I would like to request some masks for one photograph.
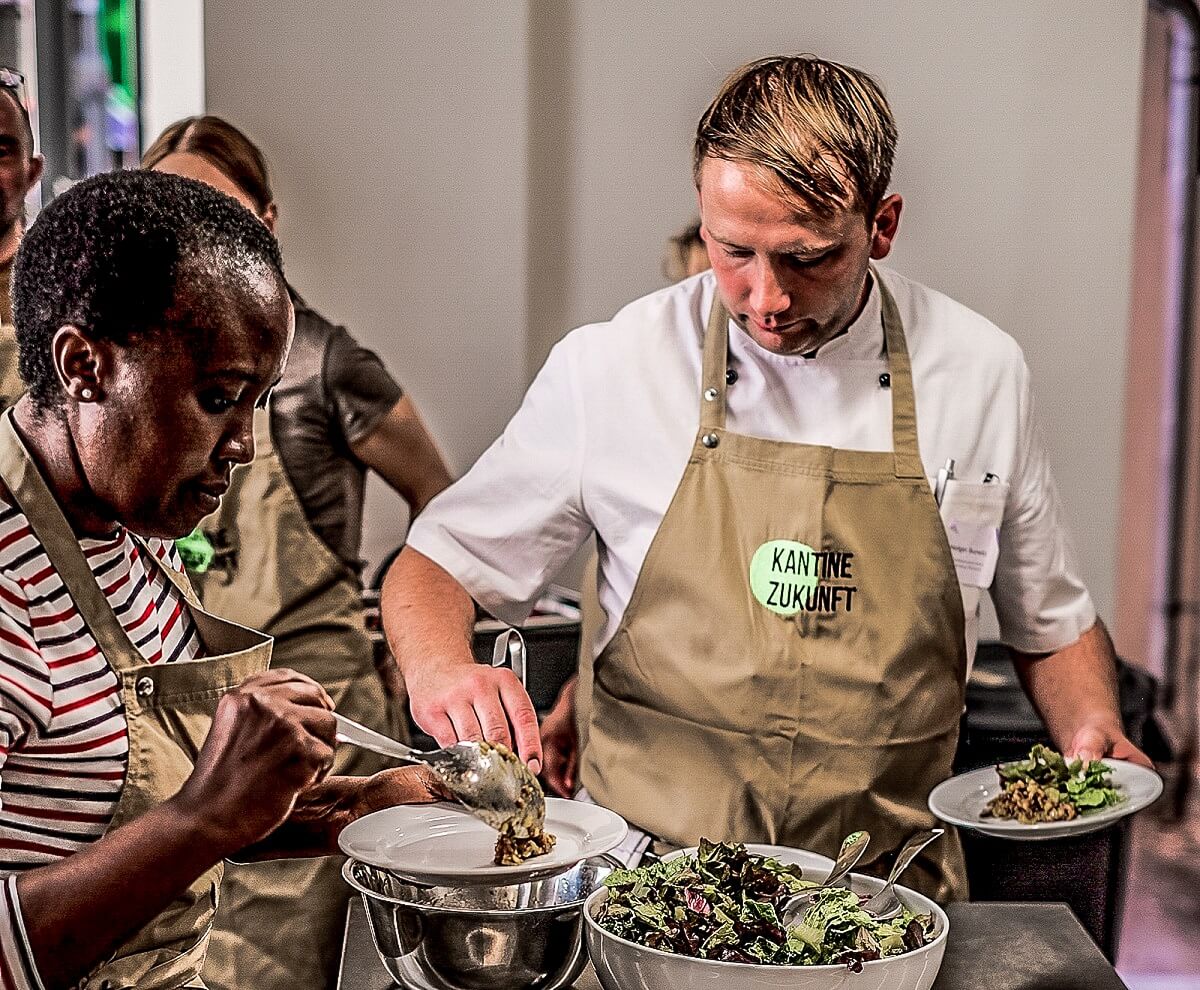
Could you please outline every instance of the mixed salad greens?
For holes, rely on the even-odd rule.
[[[793,893],[819,885],[803,877],[800,867],[749,853],[743,844],[713,843],[703,838],[696,854],[632,870],[616,870],[604,881],[609,893],[595,920],[605,929],[618,937],[655,949],[704,959],[757,964],[788,965],[845,964],[857,972],[864,962],[919,948],[934,938],[932,916],[907,912],[882,923],[862,910],[860,897],[845,888],[822,889],[799,922],[785,929],[778,912]]]
[[[986,804],[983,817],[1015,819],[1023,824],[1074,819],[1078,815],[1096,811],[1119,803],[1123,798],[1111,781],[1110,770],[1102,761],[1096,760],[1085,762],[1077,758],[1068,763],[1059,752],[1039,744],[1032,747],[1027,760],[998,765],[997,772],[1004,785],[1002,792]]]

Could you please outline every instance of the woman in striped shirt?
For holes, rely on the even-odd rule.
[[[275,241],[249,211],[202,184],[158,173],[126,172],[87,180],[61,196],[43,212],[24,239],[15,267],[14,300],[21,374],[29,390],[0,422],[0,870],[0,988],[90,986],[162,988],[196,986],[222,862],[227,856],[317,855],[335,850],[339,830],[360,814],[396,803],[433,799],[430,777],[410,767],[369,778],[328,777],[335,735],[328,696],[316,683],[287,670],[265,671],[270,640],[207,615],[194,604],[171,543],[216,507],[234,466],[253,457],[252,413],[281,374],[294,321]]]

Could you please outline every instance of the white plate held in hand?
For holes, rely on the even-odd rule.
[[[950,778],[935,787],[928,797],[928,807],[939,819],[961,827],[971,828],[989,836],[1022,840],[1038,840],[1076,836],[1099,830],[1150,805],[1163,791],[1162,779],[1154,771],[1127,761],[1104,759],[1110,770],[1112,782],[1122,799],[1118,804],[1093,812],[1084,813],[1069,821],[1041,822],[1027,825],[1012,819],[1000,819],[982,816],[987,803],[1002,792],[1003,784],[993,765]]]
[[[557,838],[554,850],[515,866],[496,866],[493,860],[498,833],[460,807],[448,804],[401,805],[367,815],[346,826],[338,839],[342,851],[350,857],[387,870],[416,883],[432,886],[465,886],[517,884],[561,873],[580,861],[609,851],[620,843],[628,830],[624,819],[607,809],[574,801],[547,798],[545,829]]]

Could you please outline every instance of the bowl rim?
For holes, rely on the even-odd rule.
[[[826,964],[768,964],[713,960],[660,950],[628,940],[603,928],[593,916],[594,902],[603,894],[607,894],[608,888],[602,885],[586,897],[583,906],[585,931],[594,930],[598,935],[634,949],[666,958],[717,967],[734,967],[736,972],[757,973],[775,973],[788,970],[819,973],[833,973],[846,970],[846,963]],[[933,940],[915,950],[880,959],[864,961],[863,968],[892,964],[926,954],[945,944],[950,928],[949,918],[943,908],[930,898],[900,884],[896,884],[895,891],[907,907],[907,897],[916,897],[927,902],[940,924],[940,931]],[[876,882],[882,890],[884,880],[852,872],[849,878]]]
[[[602,878],[599,885],[578,899],[545,906],[506,909],[502,908],[482,908],[448,907],[424,904],[376,892],[366,887],[353,876],[353,868],[359,864],[382,871],[383,869],[348,856],[341,870],[343,879],[357,892],[365,898],[397,905],[430,914],[473,918],[526,917],[544,913],[561,912],[568,909],[580,909],[593,894],[604,888]],[[526,883],[539,883],[556,879],[568,873],[580,864],[576,864],[561,873]],[[524,886],[524,884],[503,884],[498,887]],[[473,887],[464,889],[482,890],[495,888]],[[409,881],[403,881],[412,886],[420,886]]]

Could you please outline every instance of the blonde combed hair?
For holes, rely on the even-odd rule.
[[[757,166],[766,171],[799,208],[824,217],[845,206],[861,209],[870,217],[887,192],[898,137],[890,106],[876,81],[860,70],[810,55],[765,57],[742,67],[729,77],[699,122],[694,148],[694,178],[699,187],[702,165],[708,157]]]

